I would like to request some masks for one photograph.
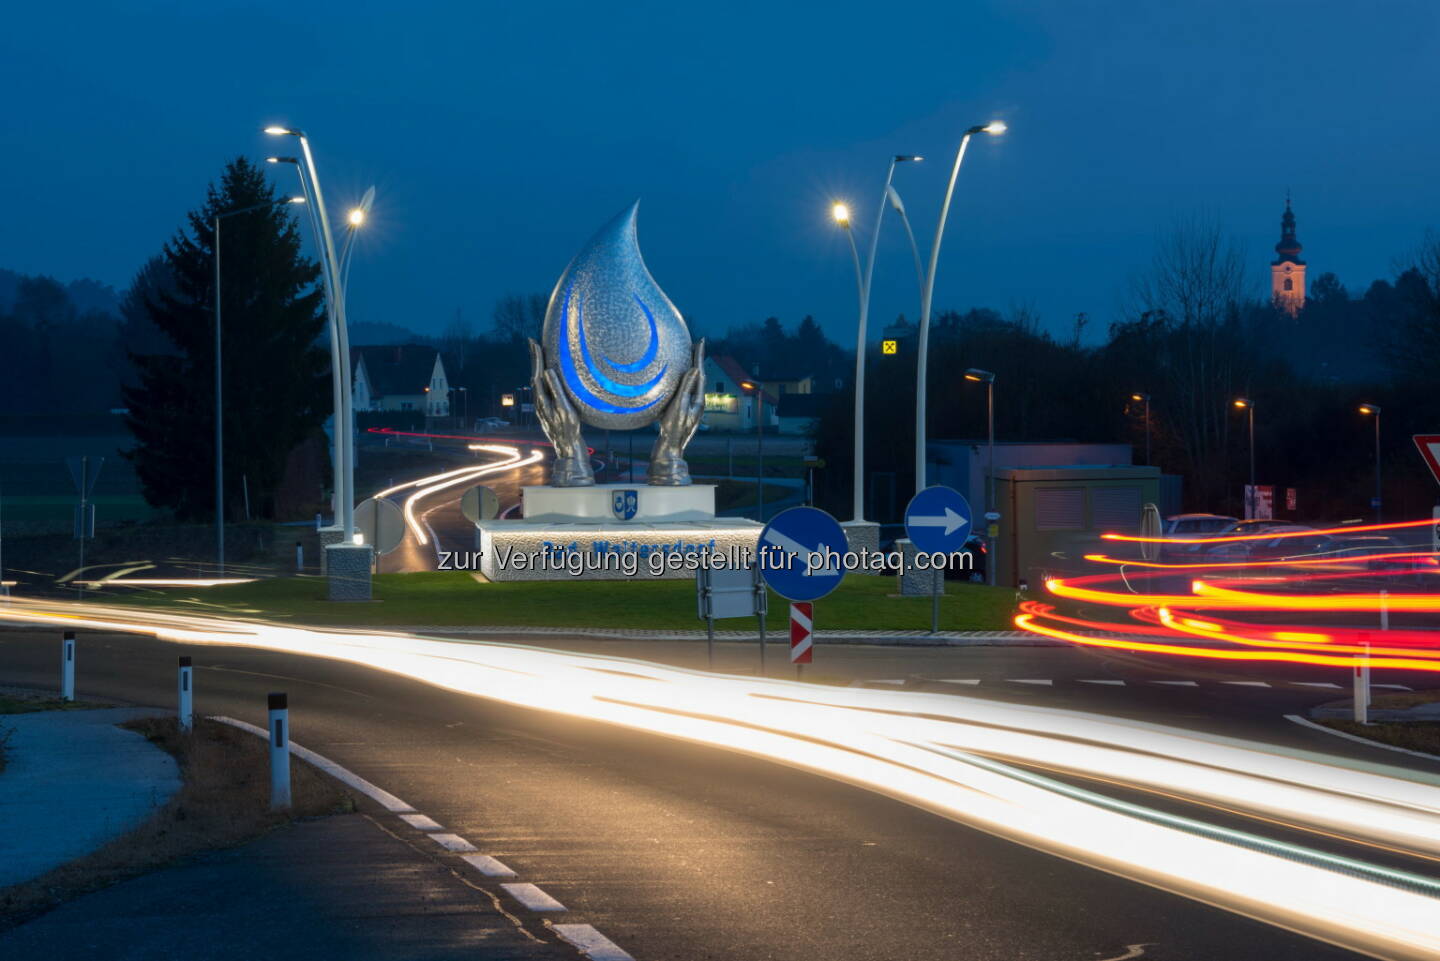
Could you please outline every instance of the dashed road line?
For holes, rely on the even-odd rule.
[[[1195,681],[1184,681],[1186,680],[1172,681],[1155,681],[1152,683],[1163,685],[1197,687],[1200,685]]]
[[[1268,682],[1260,681],[1223,681],[1219,683],[1228,685],[1269,688],[1271,686]]]
[[[452,833],[433,833],[426,835],[432,840],[447,850],[456,853],[463,853],[478,852],[478,850],[472,843],[456,834]]]
[[[1079,683],[1083,683],[1118,686],[1126,686],[1125,680],[1111,679],[1081,679]]]
[[[571,944],[594,961],[634,961],[633,957],[603,935],[590,924],[556,924],[551,926],[560,937]]]
[[[517,877],[516,872],[494,857],[482,854],[471,842],[457,834],[443,831],[442,825],[401,799],[327,758],[292,741],[288,744],[291,753],[361,794],[365,795],[446,850],[457,854],[468,864],[487,877]],[[559,937],[594,961],[634,961],[633,957],[589,924],[551,924],[547,923]],[[517,882],[499,885],[513,898],[534,912],[564,912],[569,909],[534,883]],[[229,717],[215,715],[212,719],[268,740],[270,734],[266,729]],[[904,684],[904,679],[890,683]]]
[[[1049,686],[1053,686],[1053,680],[1049,679],[1016,679],[1012,678],[1007,680],[1012,683],[1032,685]]]
[[[516,877],[517,873],[497,859],[487,855],[475,853],[461,854],[462,859],[488,877]]]
[[[1320,688],[1331,689],[1343,689],[1341,685],[1331,682],[1293,682],[1296,686]]]
[[[508,894],[528,909],[537,912],[562,912],[567,910],[563,904],[533,883],[508,883],[500,885]]]
[[[1372,684],[1371,688],[1382,688],[1406,691],[1412,691],[1414,690],[1411,686],[1396,684]]]
[[[968,685],[972,686],[981,684],[981,679],[933,679],[941,683],[964,685]]]

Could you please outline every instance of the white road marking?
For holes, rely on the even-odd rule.
[[[1198,687],[1198,682],[1192,681],[1156,681],[1152,683],[1163,685],[1178,686]]]
[[[1337,689],[1342,689],[1340,684],[1329,682],[1291,682],[1296,686],[1314,687],[1318,688]]]
[[[1224,681],[1220,683],[1228,685],[1270,688],[1270,683],[1262,681]]]
[[[1080,683],[1086,683],[1117,686],[1123,686],[1127,683],[1123,680],[1101,679],[1081,679]]]
[[[554,924],[553,928],[560,937],[575,947],[594,961],[634,961],[633,957],[603,935],[590,924]]]
[[[479,854],[461,854],[462,859],[485,875],[491,877],[516,877],[517,873],[495,858],[487,855]]]
[[[941,683],[957,684],[964,685],[969,685],[973,686],[981,683],[980,679],[934,679]]]
[[[1285,715],[1286,719],[1305,727],[1369,746],[1423,758],[1434,761],[1440,761],[1440,755],[1417,751],[1383,743],[1315,723],[1298,715]]]
[[[330,760],[291,741],[290,746],[291,753],[321,770],[355,790],[371,798],[392,813],[415,813],[413,806]],[[268,740],[269,734],[267,730],[248,723],[224,716],[215,716],[210,719],[247,731]]]
[[[467,840],[454,833],[432,833],[427,836],[447,850],[458,853],[477,852],[477,848]]]
[[[441,825],[428,816],[421,814],[401,814],[400,818],[412,827],[422,831],[439,831],[443,828]]]
[[[905,679],[868,679],[867,683],[889,684],[896,685],[901,685],[905,684]]]
[[[534,884],[530,883],[508,883],[500,885],[504,890],[528,909],[537,912],[558,912],[567,910],[563,904]]]
[[[1049,686],[1053,686],[1053,680],[1049,679],[1006,679],[1011,682],[1023,684]]]
[[[1382,688],[1406,691],[1413,691],[1412,687],[1406,685],[1394,684],[1372,684],[1371,688]]]
[[[1121,955],[1106,959],[1102,959],[1102,961],[1127,961],[1144,956],[1146,947],[1151,946],[1152,942],[1139,944],[1127,945],[1127,952]]]

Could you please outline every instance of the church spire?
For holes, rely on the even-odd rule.
[[[1281,221],[1281,239],[1275,246],[1277,257],[1271,264],[1272,280],[1272,301],[1278,309],[1285,311],[1293,317],[1303,308],[1305,301],[1305,263],[1300,257],[1302,246],[1296,236],[1296,219],[1292,210],[1289,191],[1287,189],[1285,209]]]
[[[1300,254],[1303,249],[1296,236],[1296,220],[1292,209],[1289,191],[1287,189],[1286,204],[1281,223],[1282,231],[1280,241],[1274,246],[1278,256],[1273,263],[1279,265],[1287,262],[1303,266],[1304,261],[1300,259]]]

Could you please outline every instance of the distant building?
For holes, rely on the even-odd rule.
[[[441,356],[435,348],[422,345],[405,345],[356,347],[351,350],[353,406],[356,411],[420,411],[426,416],[449,416],[449,384]]]
[[[765,389],[758,379],[743,369],[732,356],[707,356],[704,368],[704,423],[713,429],[736,431],[754,430],[756,426],[756,385],[760,387],[759,393],[763,407],[762,415],[765,428],[773,428],[779,425],[776,396]]]
[[[1282,234],[1280,240],[1275,246],[1277,257],[1271,264],[1272,284],[1272,301],[1277,308],[1294,317],[1305,305],[1305,263],[1300,257],[1302,247],[1296,236],[1296,219],[1291,208],[1290,199],[1287,192],[1285,211],[1282,216]]]

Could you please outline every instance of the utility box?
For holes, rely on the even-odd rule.
[[[1121,557],[1138,556],[1133,546],[1100,540],[1106,532],[1139,534],[1144,504],[1160,502],[1161,476],[1157,467],[1118,465],[1070,465],[996,469],[996,503],[1002,517],[992,559],[996,566],[996,581],[998,585],[1017,586],[1022,579],[1033,589],[1038,589],[1045,578],[1098,572],[1099,566],[1084,559],[1086,554],[1103,553]]]

